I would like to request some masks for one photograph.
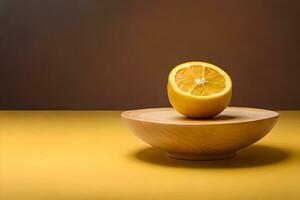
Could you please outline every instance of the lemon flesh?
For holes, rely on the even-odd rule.
[[[231,80],[227,73],[218,67],[209,63],[201,62],[189,62],[176,66],[170,73],[168,83],[168,96],[171,104],[178,112],[188,117],[197,118],[207,118],[212,117],[223,111],[228,105],[230,101],[232,90],[232,85]]]

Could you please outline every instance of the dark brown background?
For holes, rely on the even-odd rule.
[[[214,63],[225,69],[232,77],[234,84],[234,91],[231,105],[262,107],[276,109],[300,109],[300,54],[300,30],[299,25],[300,1],[252,0],[202,1],[170,0],[152,1],[110,0],[80,0],[54,0],[50,1],[28,0],[0,0],[0,109],[123,109],[162,106],[168,105],[165,87],[170,69],[177,64],[191,60],[200,60]]]

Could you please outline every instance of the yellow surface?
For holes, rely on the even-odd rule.
[[[205,118],[214,116],[223,111],[228,105],[230,101],[232,90],[232,84],[231,79],[227,73],[220,68],[212,64],[204,62],[195,61],[193,62],[189,62],[183,63],[173,68],[168,77],[168,86],[167,84],[168,95],[170,102],[175,109],[182,114],[189,117],[200,118]]]
[[[90,199],[152,199],[226,199],[230,200],[235,199],[249,200],[262,199],[283,199],[296,200],[300,199],[300,112],[286,111],[280,112],[281,116],[278,123],[270,134],[257,144],[242,151],[234,158],[226,160],[203,162],[183,161],[166,158],[162,152],[149,147],[133,136],[123,125],[119,116],[120,112],[47,112],[3,111],[0,115],[0,200],[21,199]]]

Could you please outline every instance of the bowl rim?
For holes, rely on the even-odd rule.
[[[167,110],[174,110],[175,112],[174,108],[170,107],[149,108],[137,109],[130,110],[124,111],[120,114],[123,119],[137,121],[147,123],[149,123],[167,125],[172,125],[193,126],[208,126],[212,125],[213,126],[217,125],[232,124],[237,124],[255,122],[262,121],[270,119],[278,118],[280,115],[279,113],[275,111],[258,108],[244,107],[238,107],[232,106],[234,107],[228,107],[225,109],[239,109],[244,110],[261,112],[268,113],[269,116],[255,119],[256,118],[249,119],[242,121],[235,121],[231,120],[223,121],[215,123],[211,122],[207,123],[209,119],[198,119],[200,123],[192,123],[182,122],[168,121],[170,122],[147,119],[144,119],[137,116],[133,116],[132,114],[134,114],[149,111],[158,110],[156,111]],[[193,119],[193,121],[197,121],[197,119]]]

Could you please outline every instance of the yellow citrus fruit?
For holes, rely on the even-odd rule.
[[[168,79],[168,96],[171,104],[178,112],[188,117],[195,118],[209,118],[214,116],[223,111],[228,105],[231,99],[232,87],[231,79],[227,73],[220,68],[210,63],[202,62],[196,61],[198,62],[186,62],[175,67],[170,73]]]

